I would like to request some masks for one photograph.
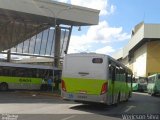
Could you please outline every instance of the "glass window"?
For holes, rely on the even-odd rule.
[[[109,73],[108,71],[109,75],[109,78],[113,77],[112,76],[112,71],[111,64],[109,64],[108,68],[109,66]]]
[[[139,83],[147,83],[147,79],[142,77],[139,78]]]
[[[148,79],[148,83],[154,83],[154,81],[155,77],[149,77]]]
[[[160,81],[160,74],[158,74],[158,78]]]
[[[128,83],[131,83],[132,80],[133,82],[132,75],[129,74],[127,75]]]
[[[3,70],[1,68],[0,70],[0,74],[2,77],[3,73]]]
[[[99,63],[99,64],[103,63],[103,59],[101,58],[93,58],[92,61],[92,63]]]
[[[137,83],[138,79],[137,78],[133,78],[133,83]]]

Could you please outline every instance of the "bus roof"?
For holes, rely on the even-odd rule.
[[[153,74],[148,76],[148,77],[152,77],[158,75],[160,75],[160,73],[155,73]]]
[[[91,53],[87,53],[83,52],[85,53],[76,53],[66,54],[66,56],[107,56],[103,54]]]
[[[12,67],[25,68],[30,68],[43,69],[48,69],[53,70],[53,67],[51,66],[41,65],[27,64],[20,64],[14,63],[4,62],[0,62],[0,66]],[[58,68],[54,68],[54,70],[60,70]]]
[[[130,69],[126,66],[120,62],[111,57],[112,56],[107,55],[107,57],[113,61],[118,65],[122,67],[130,73],[132,73],[131,69]]]

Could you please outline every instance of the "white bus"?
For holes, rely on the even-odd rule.
[[[64,59],[63,67],[62,72],[62,86],[61,95],[63,99],[76,101],[84,103],[85,102],[92,102],[108,104],[108,105],[120,103],[118,102],[122,101],[126,101],[131,97],[132,89],[131,91],[132,79],[132,71],[122,64],[111,57],[107,55],[90,53],[79,53],[77,54],[67,54]]]

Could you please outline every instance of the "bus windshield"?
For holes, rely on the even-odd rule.
[[[139,78],[139,83],[147,83],[147,79],[145,78]]]
[[[135,83],[137,83],[138,78],[137,80],[137,78],[133,78],[132,82]]]
[[[144,77],[140,77],[133,79],[133,83],[147,83],[147,79]]]

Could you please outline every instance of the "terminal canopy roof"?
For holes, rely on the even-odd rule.
[[[61,3],[50,0],[1,0],[0,3],[0,51],[4,50],[9,49],[14,46],[37,34],[51,27],[51,26],[55,26],[55,18],[56,20],[56,24],[60,24],[74,26],[86,26],[98,24],[99,19],[98,14],[99,16],[99,11],[97,10],[81,7],[68,4]]]

